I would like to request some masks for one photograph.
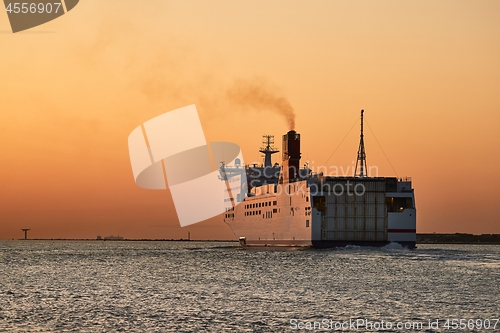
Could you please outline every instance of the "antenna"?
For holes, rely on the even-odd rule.
[[[367,175],[366,156],[364,144],[363,123],[363,118],[364,110],[361,110],[361,119],[360,123],[361,125],[360,138],[360,142],[358,150],[356,165],[355,172],[354,176],[357,177],[363,178],[369,176]],[[359,173],[357,173],[358,167],[358,163],[359,165]]]
[[[271,155],[279,152],[279,150],[273,147],[274,143],[274,136],[272,135],[263,135],[263,142],[262,140],[263,147],[258,151],[260,152],[264,154],[265,154],[264,161],[264,167],[270,167],[272,166],[271,161]]]

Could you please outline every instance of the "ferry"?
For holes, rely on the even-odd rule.
[[[294,129],[282,136],[282,165],[271,164],[271,156],[279,151],[273,147],[273,136],[264,136],[264,147],[260,150],[265,156],[264,165],[248,165],[245,169],[248,192],[235,198],[230,197],[231,205],[224,214],[223,218],[243,247],[308,247],[321,248],[344,247],[349,245],[362,246],[384,246],[394,242],[412,250],[416,245],[416,208],[414,191],[411,178],[383,177],[370,177],[367,173],[363,128],[363,109],[360,116],[361,132],[355,171],[352,176],[329,176],[321,173],[315,174],[306,166],[299,168],[301,155],[300,147],[301,137]],[[220,170],[222,176],[227,180],[241,172],[242,168],[234,168],[223,164]]]

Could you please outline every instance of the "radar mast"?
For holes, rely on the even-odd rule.
[[[264,158],[264,167],[272,167],[271,159],[271,155],[279,152],[279,150],[273,147],[274,145],[274,136],[272,135],[263,135],[263,142],[262,140],[263,147],[258,151],[265,155]]]

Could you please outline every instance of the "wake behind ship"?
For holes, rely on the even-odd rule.
[[[306,167],[300,169],[300,134],[292,130],[283,136],[282,165],[271,165],[271,155],[279,152],[271,147],[272,136],[265,136],[268,145],[259,151],[265,154],[265,164],[260,167],[254,165],[245,168],[249,191],[245,196],[241,196],[224,215],[224,222],[228,224],[243,246],[306,246],[320,248],[338,247],[350,245],[367,246],[383,246],[393,242],[408,248],[416,248],[416,213],[414,192],[411,180],[392,177],[367,177],[366,156],[364,149],[363,110],[361,110],[361,135],[355,174],[351,177],[327,176],[320,174],[314,174]],[[241,172],[242,168],[233,168],[222,165],[224,176],[227,180]]]

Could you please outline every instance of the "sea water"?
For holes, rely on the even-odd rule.
[[[304,249],[282,250],[244,249],[233,242],[47,241],[0,241],[0,332],[288,332],[333,331],[356,332],[500,332],[500,322],[493,326],[500,316],[500,245],[419,245],[417,250],[406,250],[395,244],[381,248],[352,247],[324,250]]]

